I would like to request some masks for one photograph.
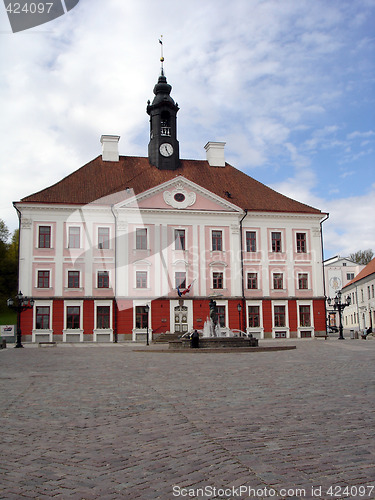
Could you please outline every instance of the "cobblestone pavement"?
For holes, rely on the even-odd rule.
[[[5,499],[161,499],[187,498],[208,499],[263,498],[312,499],[375,499],[375,376],[374,371],[375,341],[321,339],[296,341],[297,350],[259,353],[183,353],[135,352],[130,344],[106,345],[60,345],[56,347],[14,349],[10,347],[0,351],[1,467],[0,498]]]

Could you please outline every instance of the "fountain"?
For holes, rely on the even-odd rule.
[[[207,318],[204,324],[203,330],[199,331],[199,348],[208,349],[227,348],[231,349],[255,347],[258,347],[258,339],[254,338],[251,334],[247,334],[238,330],[236,332],[228,329],[222,330],[219,326],[216,302],[211,299],[209,304],[210,310],[210,314]],[[190,334],[187,334],[179,339],[169,342],[169,349],[185,349],[190,348]]]

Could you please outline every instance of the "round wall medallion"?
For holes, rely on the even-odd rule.
[[[178,202],[183,202],[185,199],[185,195],[182,193],[176,193],[174,196],[174,200]]]

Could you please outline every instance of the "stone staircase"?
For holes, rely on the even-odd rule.
[[[153,343],[167,343],[170,341],[174,340],[178,340],[181,335],[181,333],[179,332],[166,332],[158,335],[153,341]]]

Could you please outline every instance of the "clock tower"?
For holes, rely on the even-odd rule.
[[[148,100],[147,112],[150,116],[150,139],[148,147],[148,154],[149,162],[161,170],[176,170],[179,166],[179,143],[177,139],[177,113],[179,108],[170,95],[172,87],[168,83],[164,74],[163,65],[164,58],[161,57],[162,66],[160,75],[153,91],[155,95],[152,104]]]

